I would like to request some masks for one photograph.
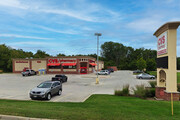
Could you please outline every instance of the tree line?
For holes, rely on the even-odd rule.
[[[101,45],[101,54],[99,58],[100,60],[104,61],[105,67],[105,68],[108,66],[117,66],[118,69],[125,70],[134,70],[138,69],[143,70],[144,68],[149,71],[156,70],[156,57],[157,51],[155,50],[147,49],[143,48],[135,49],[131,47],[123,45],[123,44],[115,42],[105,42],[105,43]],[[15,58],[40,58],[53,57],[68,56],[64,54],[62,54],[60,53],[55,56],[53,56],[41,50],[37,50],[37,52],[33,54],[32,52],[27,52],[21,49],[13,49],[10,47],[5,45],[5,44],[1,44],[3,45],[0,45],[0,70],[2,70],[6,72],[11,72],[12,70],[12,59]],[[89,54],[87,55],[79,54],[77,55],[69,55],[72,56],[90,56],[96,58],[97,58],[97,54]],[[180,69],[180,58],[177,58],[177,68]]]

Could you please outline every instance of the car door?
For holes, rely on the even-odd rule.
[[[51,93],[52,95],[56,94],[56,83],[53,83],[51,87]]]

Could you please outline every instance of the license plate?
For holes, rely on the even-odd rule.
[[[38,96],[33,96],[36,97]]]

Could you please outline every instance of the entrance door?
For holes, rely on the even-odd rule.
[[[87,74],[87,67],[80,67],[80,74]]]

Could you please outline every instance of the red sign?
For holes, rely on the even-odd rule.
[[[41,61],[37,61],[37,63],[41,63]]]
[[[76,62],[76,60],[64,60],[56,58],[52,58],[54,59],[50,59],[49,58],[48,63],[55,63],[68,62]]]
[[[16,61],[16,63],[28,63],[28,61]]]

